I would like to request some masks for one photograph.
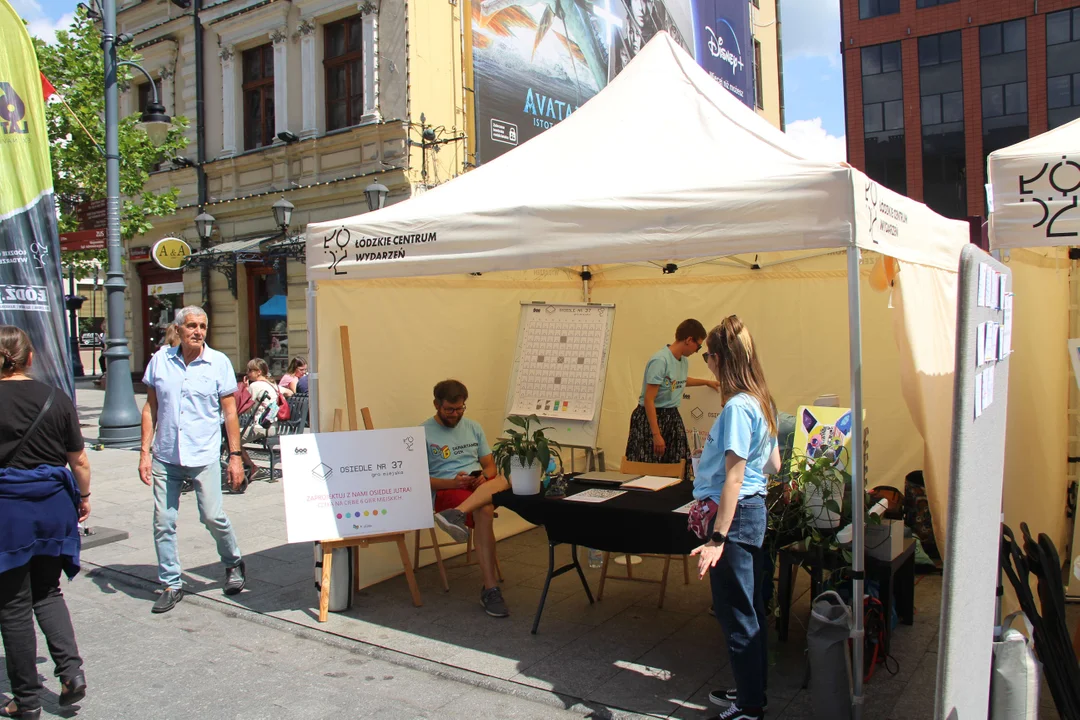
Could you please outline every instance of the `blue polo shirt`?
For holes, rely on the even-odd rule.
[[[746,461],[743,483],[740,489],[740,498],[766,494],[767,482],[764,472],[764,468],[777,444],[777,439],[770,434],[767,420],[757,399],[747,393],[740,393],[729,399],[709,433],[695,474],[693,496],[697,500],[711,499],[718,502],[726,480],[726,452],[730,452]]]
[[[689,359],[685,356],[677,360],[671,352],[669,347],[664,347],[650,358],[646,367],[638,404],[644,407],[646,390],[648,385],[658,385],[659,387],[655,400],[655,408],[676,408],[680,406],[689,371]]]
[[[202,467],[219,462],[221,446],[221,425],[223,421],[220,398],[233,394],[238,389],[231,360],[222,353],[205,346],[201,355],[189,364],[185,363],[180,346],[161,350],[154,354],[144,373],[143,382],[148,388],[153,388],[157,398],[157,424],[152,451],[153,456],[162,462],[187,467]]]

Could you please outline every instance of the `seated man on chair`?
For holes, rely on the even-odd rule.
[[[492,504],[492,495],[509,487],[507,481],[499,475],[482,428],[479,424],[463,417],[469,392],[463,384],[455,380],[444,380],[434,387],[435,415],[422,423],[426,434],[428,467],[434,498],[435,519],[438,526],[458,542],[467,542],[471,526],[474,530],[474,542],[483,577],[481,603],[488,614],[494,617],[507,617],[509,612],[498,585],[495,564],[494,508]]]

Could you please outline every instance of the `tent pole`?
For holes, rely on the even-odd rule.
[[[849,337],[852,410],[852,457],[850,462],[852,482],[851,500],[853,528],[852,555],[853,587],[852,598],[854,623],[851,634],[853,642],[853,720],[862,720],[863,713],[864,595],[863,573],[864,569],[864,464],[861,325],[860,268],[860,249],[852,243],[847,250],[847,266],[849,317]]]
[[[590,303],[590,295],[588,275],[589,271],[589,265],[583,265],[581,274],[583,285],[583,303]]]
[[[317,339],[317,316],[316,307],[317,297],[315,281],[309,281],[306,291],[307,305],[307,326],[309,381],[309,420],[311,431],[317,434],[320,430],[319,399],[319,373]]]

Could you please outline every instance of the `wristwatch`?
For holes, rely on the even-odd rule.
[[[231,451],[230,450],[229,455],[230,456],[242,457],[243,454],[242,451]]]
[[[726,535],[718,532],[713,532],[711,536],[711,541],[719,545],[726,543],[728,539]]]

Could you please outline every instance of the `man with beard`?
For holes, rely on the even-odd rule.
[[[509,611],[498,586],[495,563],[494,509],[491,498],[496,493],[509,488],[507,481],[499,475],[482,427],[474,421],[463,417],[468,396],[467,388],[458,380],[444,380],[434,386],[435,415],[422,423],[426,434],[428,466],[434,501],[435,519],[439,527],[458,542],[467,542],[469,535],[469,527],[473,529],[475,546],[483,577],[481,604],[491,617],[508,617]]]

